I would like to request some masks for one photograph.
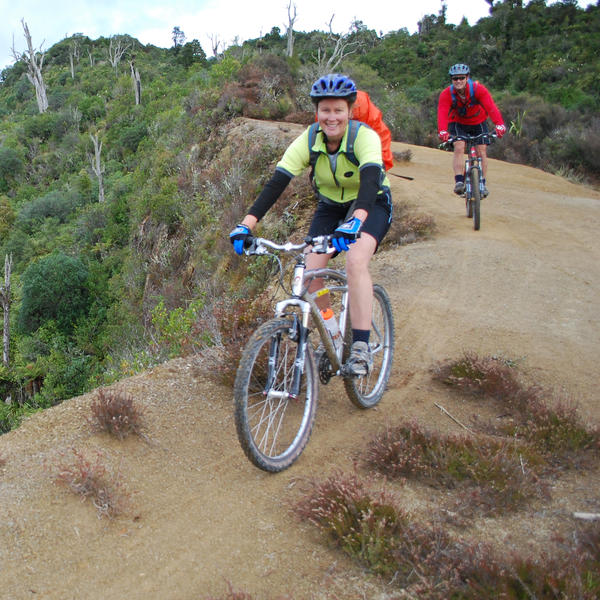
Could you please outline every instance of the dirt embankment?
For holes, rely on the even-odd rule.
[[[315,431],[303,456],[289,471],[274,476],[260,472],[247,462],[236,439],[231,408],[231,390],[209,380],[200,359],[177,359],[118,384],[145,408],[150,444],[136,438],[122,442],[91,432],[85,421],[92,395],[82,396],[28,419],[19,429],[0,438],[0,455],[6,462],[0,469],[0,599],[193,599],[224,595],[228,582],[262,600],[288,594],[297,599],[393,597],[397,590],[368,576],[335,550],[327,548],[312,527],[294,520],[287,503],[297,497],[297,478],[328,475],[335,469],[352,471],[352,456],[381,426],[410,418],[442,431],[460,432],[459,426],[440,412],[435,403],[441,404],[462,422],[468,422],[475,407],[431,383],[429,369],[436,361],[459,356],[466,350],[518,359],[527,375],[577,401],[590,424],[600,422],[597,363],[600,347],[600,193],[531,168],[491,161],[488,176],[490,195],[483,203],[481,231],[474,232],[460,200],[452,194],[451,154],[412,146],[412,162],[395,165],[393,172],[414,177],[414,182],[390,176],[395,198],[408,200],[435,218],[439,232],[429,241],[378,253],[373,262],[374,279],[385,284],[393,303],[396,326],[396,357],[389,390],[376,410],[361,412],[349,403],[338,381],[323,387]],[[599,475],[571,473],[554,483],[552,503],[499,521],[475,521],[465,534],[496,541],[506,549],[543,547],[558,525],[569,521],[572,510],[600,511]],[[130,513],[111,522],[99,520],[93,507],[53,483],[52,475],[61,454],[74,446],[91,455],[99,449],[119,471],[132,494]],[[431,510],[432,492],[408,485],[397,490],[399,501],[418,515]],[[395,150],[407,150],[407,145],[395,144]],[[265,124],[272,132],[281,125]]]

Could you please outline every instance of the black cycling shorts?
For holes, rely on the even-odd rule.
[[[353,202],[342,203],[320,200],[311,222],[308,235],[312,237],[330,234],[350,216],[353,209]],[[367,220],[362,225],[361,231],[369,234],[376,240],[378,245],[383,239],[390,227],[392,219],[392,206],[391,195],[388,190],[377,196],[375,202],[368,212]]]
[[[475,136],[477,135],[490,133],[486,121],[476,125],[468,125],[456,122],[450,122],[448,128],[449,133],[453,137],[459,137],[467,135]],[[488,139],[481,145],[488,145],[492,142]]]

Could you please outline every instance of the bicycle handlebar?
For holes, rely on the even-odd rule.
[[[289,242],[283,244],[279,244],[265,238],[253,238],[251,246],[243,251],[247,255],[261,255],[268,254],[270,249],[286,252],[300,251],[311,245],[310,253],[330,254],[336,251],[331,244],[332,235],[323,235],[314,237],[307,236],[302,243],[296,244]]]
[[[440,149],[448,149],[452,147],[455,142],[460,141],[470,142],[469,141],[475,142],[480,139],[483,141],[487,138],[498,138],[497,134],[494,132],[488,132],[486,133],[482,133],[474,136],[470,135],[466,135],[451,137],[446,141],[441,143],[439,146]]]

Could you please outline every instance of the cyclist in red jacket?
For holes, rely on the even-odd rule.
[[[487,88],[480,83],[471,81],[469,65],[458,63],[449,68],[452,84],[440,93],[438,105],[438,136],[442,141],[446,141],[451,137],[466,135],[478,135],[489,131],[486,121],[488,117],[493,121],[498,138],[502,137],[506,131],[502,116]],[[454,193],[461,195],[464,191],[465,185],[463,172],[465,145],[465,141],[455,141],[454,146],[454,154],[453,167],[455,179]],[[481,158],[483,177],[484,196],[488,195],[485,179],[487,168],[487,156],[486,147],[487,143],[476,146],[477,153]]]

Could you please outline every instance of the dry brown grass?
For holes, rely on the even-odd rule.
[[[393,211],[393,220],[389,230],[382,242],[381,247],[384,248],[412,243],[426,239],[436,230],[435,220],[432,216],[417,212],[414,207],[407,202],[394,202]]]
[[[562,553],[556,556],[544,554],[528,560],[516,554],[497,553],[490,545],[457,538],[435,523],[435,515],[424,524],[397,506],[393,498],[384,491],[374,492],[356,476],[335,473],[324,481],[309,481],[303,490],[304,495],[293,509],[299,517],[312,523],[332,542],[370,571],[386,576],[386,580],[408,593],[407,597],[425,600],[480,600],[484,598],[503,598],[507,600],[541,599],[554,600],[566,599],[595,600],[600,592],[600,524],[587,524],[575,530],[572,539],[562,541]]]
[[[88,420],[94,429],[100,431],[105,431],[119,439],[123,439],[131,434],[143,436],[143,411],[134,401],[133,397],[129,394],[119,390],[99,389],[91,404],[92,417]]]
[[[118,471],[113,473],[106,464],[106,456],[101,452],[97,451],[94,460],[90,459],[81,451],[71,447],[71,455],[70,459],[63,455],[63,459],[58,466],[58,470],[55,476],[56,483],[64,486],[75,494],[81,497],[82,501],[90,499],[97,511],[99,517],[114,518],[124,513],[128,506],[130,495],[125,488]]]
[[[555,465],[569,466],[596,459],[600,453],[600,428],[586,426],[578,412],[575,402],[555,398],[555,394],[536,385],[528,385],[521,380],[515,361],[488,356],[480,357],[476,353],[468,352],[459,360],[448,360],[435,366],[433,370],[434,379],[447,385],[468,396],[495,403],[502,415],[509,415],[510,419],[497,419],[493,422],[482,423],[476,418],[474,425],[481,431],[525,442],[533,449],[544,456],[546,460]]]
[[[363,454],[363,462],[365,466],[395,480],[409,479],[422,481],[433,488],[442,488],[459,492],[460,500],[451,505],[452,512],[464,517],[471,517],[477,514],[487,516],[498,516],[521,509],[534,499],[548,498],[548,485],[541,480],[535,471],[545,463],[531,449],[509,440],[489,439],[485,437],[447,436],[426,429],[413,422],[393,427],[389,427],[372,438]]]

